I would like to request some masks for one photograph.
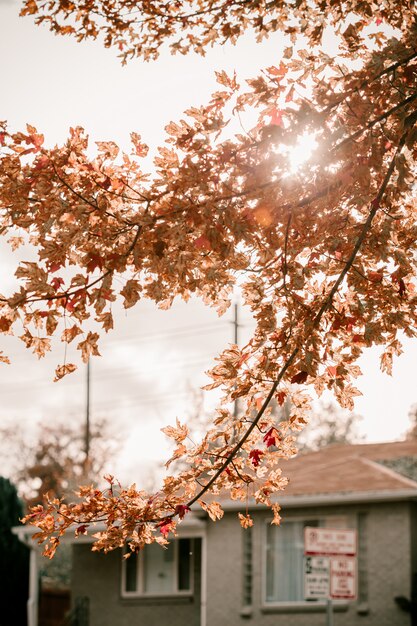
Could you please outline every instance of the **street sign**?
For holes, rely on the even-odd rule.
[[[333,599],[356,599],[356,557],[351,557],[339,556],[330,558],[330,597]]]
[[[304,538],[304,595],[306,600],[319,599],[339,599],[352,600],[356,598],[356,564],[357,542],[356,531],[351,529],[333,529],[317,527],[306,527]]]
[[[305,556],[304,559],[304,597],[309,600],[316,599],[325,599],[329,597],[330,591],[330,576],[329,557]]]
[[[315,527],[305,527],[305,555],[318,555],[322,556],[326,555],[330,556],[335,555],[355,556],[357,551],[356,531],[351,529],[335,529]]]

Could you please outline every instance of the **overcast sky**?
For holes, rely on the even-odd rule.
[[[129,133],[136,130],[152,148],[163,142],[165,124],[178,118],[187,107],[204,103],[216,88],[214,69],[236,70],[241,78],[255,75],[259,68],[279,63],[284,43],[276,36],[259,46],[248,36],[235,47],[217,47],[204,57],[172,57],[165,52],[157,62],[147,63],[137,59],[122,68],[114,50],[106,50],[97,42],[78,44],[71,39],[53,36],[46,28],[36,27],[30,18],[18,18],[20,2],[0,0],[0,52],[1,82],[0,119],[7,120],[11,129],[20,131],[28,121],[44,134],[47,145],[65,141],[70,126],[82,125],[94,140],[113,140],[128,150]],[[126,433],[125,455],[115,468],[124,477],[140,480],[138,473],[147,461],[164,456],[165,442],[158,429],[191,411],[189,390],[205,383],[204,372],[210,365],[212,357],[233,337],[232,312],[221,318],[197,302],[186,305],[181,303],[168,313],[156,310],[150,302],[117,315],[117,330],[100,344],[103,358],[92,362],[92,417],[107,416]],[[39,420],[72,419],[83,414],[85,402],[85,368],[57,384],[51,382],[56,364],[62,362],[62,343],[47,360],[39,362],[15,339],[6,337],[1,348],[12,356],[13,364],[0,369],[0,421],[18,420],[29,425]],[[370,349],[360,363],[363,373],[357,384],[364,395],[356,401],[356,411],[364,416],[361,428],[369,441],[400,439],[408,425],[407,415],[410,405],[417,401],[416,376],[417,343],[406,341],[404,354],[395,362],[393,378],[379,373],[379,351]],[[1,241],[0,293],[11,288],[13,268],[10,254]],[[249,336],[250,322],[248,312],[241,311],[245,325],[240,332],[242,342]]]

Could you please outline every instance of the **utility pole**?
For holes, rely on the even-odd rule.
[[[234,303],[234,319],[232,323],[233,323],[234,329],[234,342],[237,346],[238,345],[239,333],[239,326],[240,328],[238,315],[239,311],[238,307],[238,303]],[[235,419],[238,415],[238,410],[239,408],[238,403],[238,399],[236,398],[234,402],[234,410],[233,412]]]
[[[238,331],[239,327],[238,318],[238,305],[236,302],[234,305],[234,319],[233,323],[234,327],[234,343],[238,345]]]
[[[89,467],[90,443],[90,358],[87,363],[86,382],[86,411],[85,434],[85,469],[87,474]]]

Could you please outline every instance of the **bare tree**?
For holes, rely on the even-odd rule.
[[[359,443],[365,438],[360,434],[359,425],[363,417],[351,411],[345,411],[333,403],[329,402],[321,404],[319,408],[312,413],[306,427],[300,434],[298,438],[298,443],[300,452],[318,450],[326,446],[333,444],[350,443],[348,444]]]
[[[68,422],[58,421],[51,425],[40,424],[34,434],[28,433],[24,427],[9,424],[0,428],[0,451],[8,467],[7,473],[17,486],[19,493],[28,506],[41,503],[46,495],[60,498],[72,494],[79,484],[97,482],[106,470],[107,461],[113,461],[120,448],[120,439],[112,430],[108,421],[101,419],[95,421],[90,434],[90,452],[87,460],[85,450],[85,433],[84,426],[80,421]]]

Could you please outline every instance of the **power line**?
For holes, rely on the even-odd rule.
[[[212,360],[209,356],[195,360],[171,360],[153,367],[144,369],[137,369],[133,367],[118,367],[111,370],[104,370],[94,375],[94,382],[123,379],[136,379],[146,374],[163,370],[178,369],[186,369],[206,364],[209,365]],[[65,381],[65,387],[56,387],[52,380],[38,379],[21,380],[8,383],[6,388],[1,391],[2,396],[7,395],[21,395],[22,386],[27,390],[31,388],[42,389],[56,389],[58,393],[69,387],[79,386],[82,383],[79,378],[69,376]]]
[[[136,334],[116,339],[111,339],[107,342],[105,341],[101,343],[107,347],[112,347],[127,343],[141,343],[151,341],[155,341],[156,339],[182,337],[195,335],[202,331],[204,335],[218,332],[220,330],[225,330],[228,323],[226,320],[221,325],[213,323],[200,325],[190,326],[182,328],[170,330],[165,332],[151,333],[145,336]],[[22,363],[27,363],[27,358],[31,356],[31,355],[26,356],[20,355],[17,357],[12,358],[12,365]]]

